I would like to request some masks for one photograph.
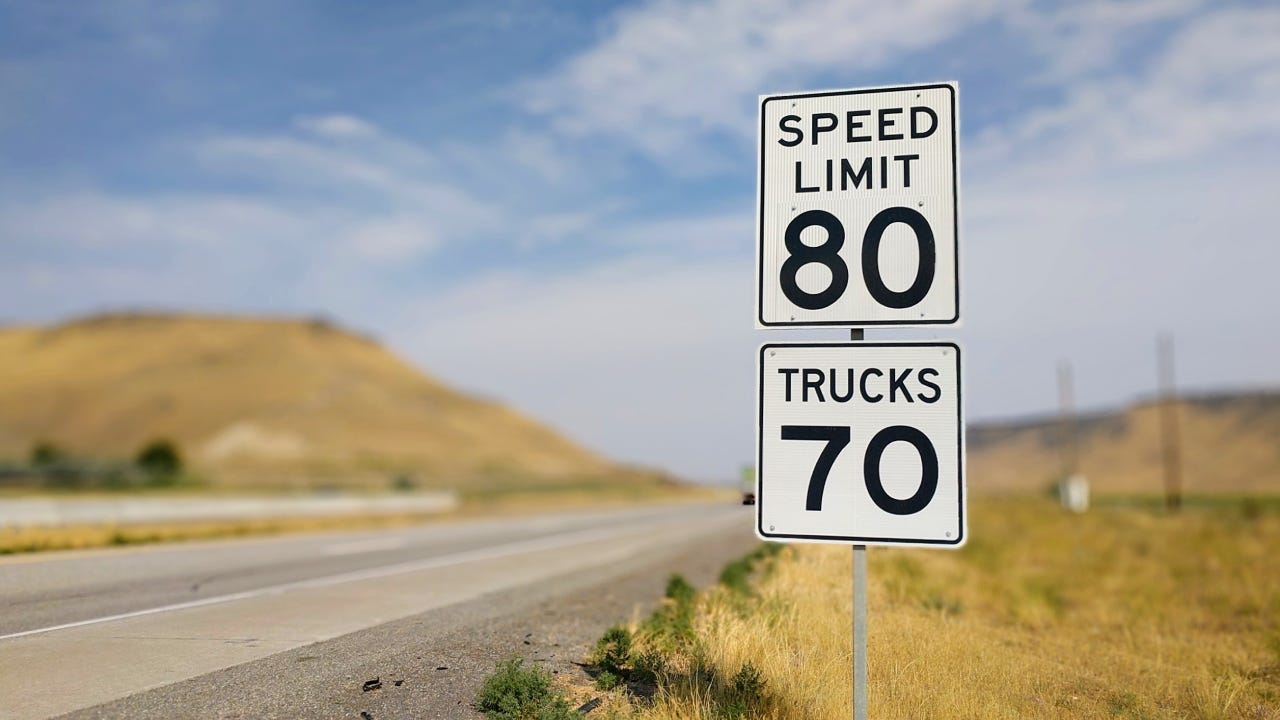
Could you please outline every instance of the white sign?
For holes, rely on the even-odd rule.
[[[946,342],[860,343],[796,343],[763,345],[759,362],[759,392],[757,498],[757,532],[763,539],[843,542],[868,545],[919,545],[960,546],[965,540],[964,455],[959,346]]]
[[[958,250],[957,101],[955,84],[928,85],[767,96],[761,97],[757,247],[757,325],[761,327],[953,324],[959,321]]]

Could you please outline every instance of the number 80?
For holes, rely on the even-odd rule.
[[[861,251],[861,265],[864,284],[874,299],[883,306],[898,309],[912,307],[923,300],[933,284],[936,265],[936,245],[931,226],[923,215],[910,208],[897,206],[885,209],[875,215],[864,233]],[[788,225],[785,232],[785,245],[788,255],[781,268],[780,281],[783,294],[796,306],[810,310],[829,308],[844,294],[849,282],[849,269],[839,252],[843,247],[846,235],[844,226],[836,216],[824,210],[809,210],[795,217]],[[918,246],[918,263],[916,275],[910,287],[900,292],[892,291],[884,282],[879,265],[879,250],[884,233],[893,223],[904,223],[912,229]],[[831,281],[825,289],[816,293],[807,292],[798,285],[797,277],[801,268],[812,263],[820,264],[831,272]],[[828,236],[821,245],[811,246],[801,241],[802,231],[814,226],[823,228]]]

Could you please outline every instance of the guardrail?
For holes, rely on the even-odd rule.
[[[59,526],[101,524],[118,525],[157,522],[180,522],[376,514],[414,514],[444,512],[457,508],[456,494],[441,492],[378,496],[349,496],[166,498],[34,498],[0,499],[0,527]]]

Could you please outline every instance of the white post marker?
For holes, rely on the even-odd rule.
[[[769,343],[760,348],[759,379],[757,534],[767,540],[850,543],[860,545],[925,545],[957,547],[965,541],[963,410],[960,392],[960,346],[949,342]]]
[[[767,96],[761,97],[757,247],[757,327],[954,324],[959,321],[957,126],[955,83]]]

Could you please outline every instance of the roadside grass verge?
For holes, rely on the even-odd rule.
[[[1108,508],[1077,516],[1036,498],[978,498],[972,500],[969,545],[958,551],[874,548],[869,554],[869,716],[886,720],[1021,718],[1098,718],[1218,720],[1280,720],[1280,513],[1273,504],[1194,507],[1174,515],[1142,508]],[[698,594],[673,580],[661,608],[652,616],[609,631],[590,661],[620,678],[601,717],[671,720],[824,720],[851,716],[851,556],[845,546],[800,545],[758,551],[754,560],[726,567],[720,585]]]

